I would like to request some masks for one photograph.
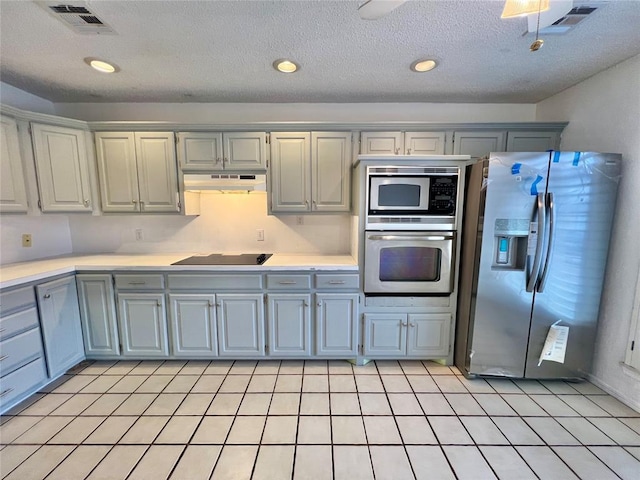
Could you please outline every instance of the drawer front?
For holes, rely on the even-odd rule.
[[[33,287],[26,287],[13,290],[0,293],[0,317],[13,311],[25,309],[31,305],[35,305],[36,300],[35,297],[35,293]]]
[[[357,290],[359,287],[359,275],[349,274],[316,274],[315,279],[315,285],[317,289],[353,289]]]
[[[42,384],[47,379],[45,364],[43,358],[38,359],[1,378],[0,379],[0,412],[2,412],[16,400],[26,393]]]
[[[271,290],[296,290],[303,289],[307,290],[311,288],[311,279],[310,275],[286,275],[272,274],[267,276],[267,288]]]
[[[16,334],[33,328],[39,325],[39,319],[37,310],[34,306],[29,309],[17,312],[0,319],[0,341],[4,340]]]
[[[114,276],[116,288],[120,290],[151,290],[164,289],[164,276],[159,274],[117,274]]]
[[[250,290],[263,289],[263,276],[259,274],[253,274],[241,275],[237,274],[223,275],[199,275],[177,274],[170,274],[168,277],[168,285],[171,290],[214,290],[218,291],[239,290]]]
[[[42,344],[39,327],[12,337],[0,343],[0,376],[10,372],[22,365],[43,355]]]

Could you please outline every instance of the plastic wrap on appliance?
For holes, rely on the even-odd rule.
[[[540,366],[543,361],[551,361],[559,363],[564,363],[569,333],[569,326],[559,326],[560,319],[550,326],[546,339],[539,358],[538,366]]]
[[[527,165],[518,162],[512,163],[500,157],[496,156],[491,159],[510,169],[513,180],[519,183],[521,192],[528,197],[535,196],[542,191],[544,191],[545,180],[547,171],[539,171],[532,168]],[[483,184],[483,188],[489,185],[486,178]]]

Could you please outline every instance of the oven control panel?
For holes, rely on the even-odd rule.
[[[440,214],[451,215],[455,213],[457,190],[457,176],[432,176],[430,179],[430,186],[429,209],[430,213],[435,213]]]

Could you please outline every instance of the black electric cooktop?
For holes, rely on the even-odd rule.
[[[172,264],[173,265],[261,265],[273,255],[263,253],[261,254],[222,254],[200,255],[192,256],[181,260]]]

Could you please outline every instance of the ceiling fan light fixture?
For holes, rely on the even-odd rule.
[[[548,10],[550,7],[550,0],[505,0],[503,11],[500,18],[503,19],[523,16]]]
[[[114,73],[119,71],[119,68],[115,65],[107,62],[103,60],[101,60],[94,58],[88,57],[84,59],[85,63],[93,68],[99,72],[104,73]]]
[[[286,59],[279,59],[273,62],[273,67],[278,71],[284,73],[293,73],[299,70],[300,66],[294,62],[290,60]]]
[[[427,72],[433,70],[437,66],[437,62],[435,60],[427,59],[422,59],[412,63],[410,69],[417,73],[422,73]]]

